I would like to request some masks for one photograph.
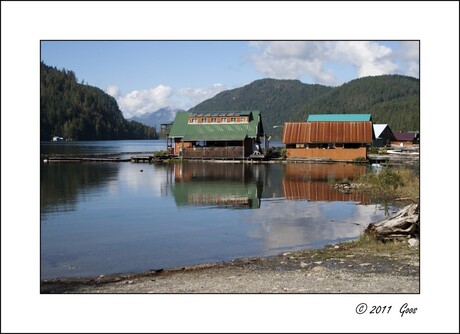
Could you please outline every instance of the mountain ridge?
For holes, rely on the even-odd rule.
[[[221,92],[212,98],[204,101],[189,110],[193,112],[253,110],[260,110],[266,133],[277,139],[281,138],[283,123],[293,121],[306,121],[309,114],[328,114],[371,113],[374,123],[389,124],[391,129],[395,132],[414,130],[418,131],[420,127],[419,79],[400,75],[384,75],[380,76],[372,76],[355,79],[336,87],[332,87],[315,84],[305,84],[297,80],[259,79],[245,86]]]
[[[394,132],[420,131],[420,80],[412,77],[400,75],[381,75],[355,79],[336,87],[313,84],[305,84],[298,80],[264,78],[256,80],[242,87],[223,91],[187,110],[193,112],[259,110],[261,114],[265,132],[276,140],[281,138],[284,122],[306,121],[309,114],[339,114],[362,113],[371,114],[375,124],[388,124]],[[56,135],[77,140],[138,139],[149,139],[158,138],[157,127],[161,124],[173,122],[175,114],[183,109],[166,107],[144,115],[125,119],[115,99],[100,89],[76,81],[76,76],[72,71],[60,70],[42,63],[40,77],[40,140],[47,140]]]
[[[171,107],[167,107],[161,108],[155,111],[146,113],[140,116],[135,116],[127,119],[129,120],[136,121],[145,125],[153,127],[158,130],[161,124],[165,124],[172,123],[174,120],[176,113],[185,110]]]

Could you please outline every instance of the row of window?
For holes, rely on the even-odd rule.
[[[203,117],[202,119],[201,117],[201,123],[217,123],[218,121],[219,120],[215,117],[207,118]],[[194,117],[193,117],[189,119],[189,123],[198,123],[198,118]],[[224,117],[220,118],[220,123],[227,123],[228,119],[227,117]],[[237,118],[235,117],[230,117],[230,121],[231,123],[235,123],[237,122]],[[248,122],[248,119],[244,117],[242,118],[241,118],[240,122]]]

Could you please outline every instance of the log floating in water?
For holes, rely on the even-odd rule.
[[[379,222],[369,224],[365,231],[367,233],[379,240],[384,240],[395,239],[403,237],[418,237],[420,224],[419,213],[419,204],[410,204],[392,216]]]

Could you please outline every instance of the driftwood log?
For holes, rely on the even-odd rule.
[[[384,241],[394,239],[407,238],[414,237],[418,238],[420,229],[419,208],[419,204],[410,204],[392,216],[379,222],[369,224],[365,231],[366,233],[375,237],[376,239]]]

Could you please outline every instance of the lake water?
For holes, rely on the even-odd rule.
[[[327,244],[356,239],[368,224],[385,218],[385,210],[379,204],[370,204],[365,195],[341,193],[330,186],[329,180],[351,178],[357,173],[369,172],[366,166],[350,164],[257,164],[194,162],[155,164],[123,162],[45,163],[41,162],[40,224],[41,278],[96,276],[103,274],[128,273],[217,261],[227,261],[239,257],[266,256],[301,249],[320,248]],[[42,157],[51,155],[90,156],[126,156],[166,149],[165,140],[152,141],[47,142],[41,144]]]

